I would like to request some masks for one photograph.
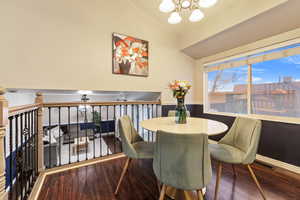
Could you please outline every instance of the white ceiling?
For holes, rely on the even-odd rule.
[[[166,29],[177,35],[180,46],[184,53],[196,59],[217,53],[258,40],[299,27],[300,21],[300,0],[220,0],[213,8],[202,9],[205,14],[205,19],[199,22],[192,23],[187,20],[188,16],[183,16],[184,21],[179,24],[173,25],[167,23],[168,15],[170,14],[160,12],[158,8],[161,0],[132,0],[130,1],[148,15],[156,19],[160,24],[164,24]]]
[[[199,42],[189,47],[184,49],[183,52],[192,57],[196,59],[212,55],[231,49],[254,42],[263,39],[282,33],[295,29],[300,27],[300,0],[290,0],[290,1],[254,17],[246,21],[226,30],[211,37],[205,40]]]

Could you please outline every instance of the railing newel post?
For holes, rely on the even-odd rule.
[[[38,121],[37,119],[38,125],[37,124],[38,128],[37,133],[38,141],[38,172],[40,172],[44,170],[45,169],[44,162],[44,152],[43,135],[44,137],[43,128],[43,97],[42,93],[38,93],[40,92],[36,93],[35,103],[39,104],[38,113]]]
[[[8,195],[5,189],[6,182],[5,177],[5,160],[4,141],[6,132],[6,128],[8,123],[8,102],[5,97],[4,95],[5,93],[5,89],[0,87],[0,199],[6,200],[8,199]]]

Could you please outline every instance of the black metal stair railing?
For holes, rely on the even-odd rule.
[[[95,103],[84,104],[76,103],[44,103],[44,125],[43,123],[44,130],[44,160],[46,169],[74,163],[86,160],[93,159],[122,152],[121,145],[121,140],[118,133],[117,120],[124,115],[129,115],[131,118],[135,127],[141,136],[147,141],[155,141],[155,134],[149,131],[145,130],[138,124],[143,120],[161,116],[161,106],[159,102],[119,102]]]
[[[6,142],[8,142],[9,150],[8,156],[6,158],[6,186],[9,191],[9,200],[15,200],[19,199],[23,200],[27,199],[35,182],[38,175],[38,168],[37,164],[38,152],[37,148],[38,144],[37,121],[38,107],[33,109],[9,116],[8,131]]]

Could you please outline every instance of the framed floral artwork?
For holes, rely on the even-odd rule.
[[[113,45],[112,60],[113,66],[113,70],[112,68],[114,74],[118,74],[138,76],[148,76],[149,72],[148,55],[148,51],[149,45],[148,41],[142,40],[134,37],[123,35],[124,34],[113,33],[112,37]]]

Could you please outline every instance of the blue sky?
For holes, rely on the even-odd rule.
[[[255,82],[257,83],[278,82],[280,76],[282,80],[283,76],[289,76],[293,78],[293,80],[299,80],[300,82],[300,55],[294,55],[296,56],[292,56],[285,58],[258,63],[253,65],[253,77],[257,77],[259,80]]]
[[[278,82],[280,76],[283,80],[283,77],[288,76],[292,77],[294,81],[300,81],[300,55],[292,56],[275,60],[267,61],[260,63],[253,64],[252,69],[252,75],[253,83],[271,83]],[[235,84],[247,84],[247,66],[242,66],[244,67],[239,67],[235,68],[225,69],[222,74],[222,79],[219,83],[218,91],[232,91]],[[209,72],[208,75],[209,86],[209,90],[211,89],[213,81],[215,77],[218,72]],[[233,78],[234,76],[234,82],[227,83],[223,80],[229,80]],[[232,75],[235,74],[235,76]]]

